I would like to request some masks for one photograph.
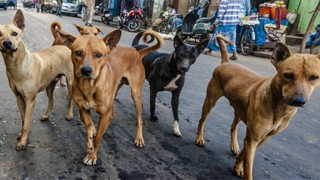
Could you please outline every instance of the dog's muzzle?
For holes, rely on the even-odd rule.
[[[3,46],[0,50],[2,52],[13,52],[17,51],[17,48],[14,48],[13,43],[9,40],[5,40],[5,42],[4,40],[2,44]]]
[[[301,107],[305,105],[307,103],[307,99],[303,96],[299,95],[300,96],[294,96],[291,102],[288,103],[290,106]]]
[[[83,76],[90,77],[90,76],[92,72],[92,68],[89,66],[85,66],[81,68],[81,73]]]

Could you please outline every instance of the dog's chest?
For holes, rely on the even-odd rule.
[[[181,74],[179,74],[174,78],[165,86],[164,85],[164,89],[168,91],[172,91],[178,88],[177,84],[176,84],[179,79],[181,76]]]

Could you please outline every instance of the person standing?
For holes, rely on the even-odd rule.
[[[251,4],[250,0],[242,0],[242,2],[240,8],[239,18],[241,19],[242,17],[250,15],[251,8]]]
[[[242,0],[221,0],[221,3],[219,7],[218,12],[216,19],[214,23],[218,25],[217,26],[215,34],[211,37],[209,42],[207,46],[208,50],[207,50],[203,53],[207,54],[211,54],[211,50],[217,51],[219,50],[219,46],[217,43],[216,39],[216,35],[220,34],[228,39],[234,45],[227,45],[227,51],[233,55],[229,59],[234,60],[238,59],[238,57],[236,47],[236,32],[237,26],[239,23],[239,16]]]
[[[57,15],[61,17],[62,16],[61,12],[62,10],[62,6],[63,0],[57,0],[57,6],[56,15]]]
[[[88,26],[92,26],[92,21],[94,10],[95,4],[95,0],[84,0],[85,10],[85,25]]]
[[[206,11],[211,3],[211,0],[200,0],[199,5],[198,3],[199,8],[197,13],[200,19],[201,18],[203,17],[206,16],[205,9]]]

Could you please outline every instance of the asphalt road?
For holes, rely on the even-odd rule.
[[[98,153],[98,163],[94,166],[87,166],[82,163],[85,153],[85,139],[86,133],[84,125],[80,120],[77,107],[75,111],[75,115],[73,121],[67,121],[63,119],[67,111],[67,88],[57,86],[54,95],[55,100],[52,115],[46,123],[39,120],[47,105],[47,99],[44,91],[38,95],[27,150],[16,152],[15,147],[17,142],[16,136],[21,127],[20,115],[15,98],[9,87],[2,56],[0,58],[0,179],[145,179],[240,179],[233,174],[235,158],[229,150],[230,136],[230,127],[233,117],[233,110],[226,99],[221,98],[210,115],[206,124],[205,134],[206,146],[202,148],[194,145],[197,132],[197,126],[206,92],[207,85],[213,70],[220,63],[219,54],[215,52],[214,56],[201,55],[187,74],[185,86],[182,92],[180,102],[180,129],[182,134],[181,138],[174,137],[172,131],[173,119],[170,102],[171,94],[167,92],[158,93],[156,111],[159,121],[154,123],[149,120],[149,86],[146,80],[143,91],[143,118],[144,122],[143,131],[146,147],[137,149],[133,144],[136,132],[134,107],[128,87],[123,87],[119,92],[114,105],[115,113],[114,120],[105,134]],[[304,108],[300,109],[288,128],[281,133],[274,136],[257,151],[252,175],[256,179],[320,179],[320,168],[319,163],[320,157],[319,126],[319,108],[320,90],[316,89],[308,105]],[[65,16],[61,18],[48,13],[39,13],[29,10],[23,10],[26,21],[26,28],[24,38],[25,43],[30,50],[39,50],[50,46],[53,40],[50,30],[51,22],[57,20],[61,22],[64,30],[74,34],[78,34],[72,23],[83,25],[83,21],[78,18]],[[267,59],[240,56],[239,60],[233,63],[242,64],[253,70],[266,76],[272,75],[276,70]],[[12,22],[15,11],[11,10],[4,11],[0,9],[0,25]],[[120,45],[130,45],[135,34],[124,31],[121,40]],[[93,24],[102,28],[104,35],[115,28],[94,21]],[[160,52],[173,52],[172,41],[166,41]],[[242,122],[239,129],[239,141],[241,148],[245,127]],[[98,116],[92,113],[96,124]]]

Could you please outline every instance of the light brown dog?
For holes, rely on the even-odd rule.
[[[35,104],[36,95],[41,91],[45,89],[48,97],[48,107],[46,113],[42,116],[41,121],[48,120],[52,110],[53,104],[53,92],[55,88],[55,84],[57,83],[57,78],[64,74],[68,80],[69,97],[73,96],[71,90],[73,82],[73,67],[70,54],[71,53],[70,49],[65,46],[55,46],[36,52],[30,52],[25,46],[22,37],[24,31],[25,23],[23,14],[21,10],[17,10],[13,20],[13,24],[4,25],[0,25],[0,48],[6,67],[6,72],[9,82],[10,87],[15,95],[21,115],[22,123],[22,129],[18,136],[19,142],[16,147],[17,150],[26,149],[28,136],[30,129],[32,115]],[[70,121],[73,117],[73,102],[70,98],[69,103],[69,107],[66,119]]]
[[[143,36],[153,36],[157,38],[158,42],[157,44],[139,51],[133,48],[129,47],[116,46],[120,39],[121,34],[121,30],[116,30],[106,35],[103,39],[90,35],[84,35],[77,37],[59,31],[66,44],[72,50],[72,60],[74,67],[75,81],[73,85],[73,98],[79,108],[81,120],[84,122],[87,129],[87,137],[86,144],[87,154],[83,161],[84,164],[91,165],[96,164],[97,158],[97,154],[100,143],[105,132],[111,122],[113,111],[113,103],[118,87],[124,79],[130,85],[132,97],[135,105],[137,120],[137,132],[134,144],[138,147],[144,147],[144,141],[142,131],[142,97],[141,95],[144,82],[145,74],[144,68],[142,62],[142,57],[148,53],[161,47],[163,39],[153,31],[146,31]],[[94,110],[100,115],[99,120],[98,131],[96,131],[90,113],[90,109]]]
[[[51,25],[51,30],[52,34],[54,37],[54,41],[52,44],[52,46],[57,45],[65,45],[64,40],[63,40],[58,32],[58,30],[60,31],[62,30],[62,26],[60,22],[54,21]],[[77,29],[81,35],[92,35],[96,36],[97,35],[101,32],[102,33],[101,29],[99,27],[95,27],[81,26],[74,24],[74,25]],[[65,86],[67,85],[66,80],[64,76],[63,75],[60,79],[60,84],[61,86]]]
[[[273,52],[271,60],[277,71],[272,77],[266,78],[261,76],[238,64],[229,63],[225,45],[222,41],[223,37],[219,36],[217,38],[219,42],[222,56],[221,65],[215,68],[211,79],[208,85],[206,98],[202,110],[202,115],[199,121],[197,138],[195,144],[203,147],[205,143],[203,136],[205,122],[209,113],[220,97],[225,96],[229,101],[235,112],[235,116],[231,128],[231,151],[234,153],[239,153],[239,146],[237,140],[237,129],[238,123],[242,120],[246,125],[246,135],[244,141],[244,148],[237,157],[234,167],[235,172],[238,176],[242,176],[246,179],[252,179],[252,171],[256,148],[263,144],[271,136],[280,132],[286,128],[291,120],[297,112],[297,107],[301,107],[308,102],[313,91],[320,83],[320,55],[298,54],[292,54],[289,48],[285,45],[281,43],[277,44]]]

